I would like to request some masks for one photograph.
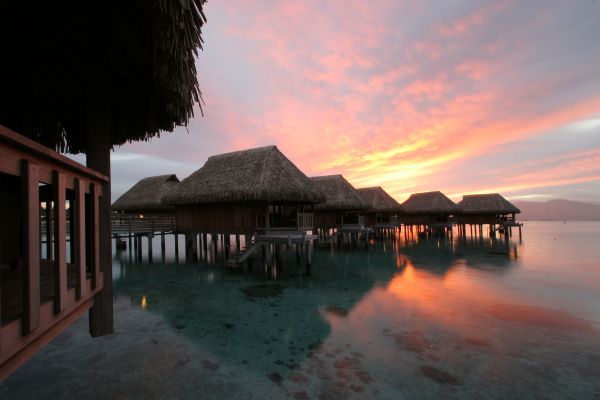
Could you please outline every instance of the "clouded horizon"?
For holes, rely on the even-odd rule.
[[[600,4],[593,0],[559,1],[349,1],[257,2],[233,0],[208,2],[205,11],[209,22],[203,27],[204,49],[196,63],[205,105],[203,118],[198,110],[189,125],[161,135],[160,139],[121,146],[112,155],[113,201],[142,177],[175,172],[181,180],[203,165],[209,155],[274,144],[309,176],[342,173],[355,187],[381,186],[401,202],[413,192],[440,190],[454,199],[469,193],[499,192],[509,198],[547,199],[556,198],[600,202]]]

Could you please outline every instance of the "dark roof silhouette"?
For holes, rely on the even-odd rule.
[[[0,123],[46,146],[75,153],[88,150],[90,135],[106,135],[108,144],[119,145],[129,141],[148,140],[163,131],[172,131],[175,126],[186,124],[201,96],[195,65],[198,49],[202,47],[201,29],[206,20],[203,11],[204,0],[168,1],[160,0],[95,2],[93,12],[72,2],[36,2],[7,1],[0,4],[0,47],[4,56],[2,71],[0,75]],[[104,121],[101,127],[90,127],[87,123],[90,114]]]
[[[316,176],[310,178],[325,195],[326,198],[325,202],[315,205],[315,209],[320,210],[359,210],[366,209],[367,206],[358,191],[341,175],[329,175],[325,176]]]
[[[316,187],[311,180],[280,152],[276,146],[262,147],[222,154],[209,157],[204,166],[182,181],[165,199],[169,204],[186,204],[248,201],[293,202],[316,203],[324,200],[324,196]]]
[[[153,210],[167,209],[172,207],[167,206],[163,201],[165,195],[171,191],[180,181],[175,174],[168,174],[166,175],[148,177],[143,179],[138,182],[122,195],[112,204],[111,209],[118,211]]]
[[[485,194],[465,195],[458,205],[462,213],[470,214],[483,213],[520,213],[520,210],[514,205],[498,193],[492,193],[490,194]]]
[[[424,213],[455,213],[459,211],[458,206],[451,200],[439,191],[417,193],[413,194],[404,202],[402,204],[405,213],[421,214]]]
[[[367,206],[367,211],[378,212],[400,212],[403,208],[395,199],[379,186],[375,187],[370,187],[357,189]]]

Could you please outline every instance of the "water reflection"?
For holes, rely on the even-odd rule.
[[[212,247],[197,263],[176,263],[169,241],[164,263],[135,262],[125,251],[114,255],[117,335],[90,340],[85,321],[79,322],[0,387],[0,397],[25,399],[68,396],[75,389],[89,397],[89,391],[101,386],[106,398],[153,397],[197,398],[200,387],[209,387],[213,398],[540,398],[593,398],[599,391],[600,340],[599,273],[596,260],[600,258],[600,225],[561,225],[528,224],[525,232],[526,244],[481,238],[475,240],[401,237],[374,240],[370,248],[346,246],[314,250],[312,275],[308,277],[296,263],[295,252],[283,253],[276,269],[265,269],[259,254],[251,260],[254,268],[228,268],[221,249]],[[111,378],[100,374],[110,370]]]

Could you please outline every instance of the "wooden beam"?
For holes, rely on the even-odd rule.
[[[54,279],[55,297],[54,301],[55,307],[55,312],[57,313],[65,309],[66,304],[67,284],[66,240],[66,195],[65,174],[55,171],[53,184],[54,188],[54,193],[53,198],[55,210],[54,215],[54,223],[56,236],[54,242]]]
[[[23,205],[23,224],[24,228],[23,249],[24,286],[23,299],[23,334],[27,334],[35,329],[39,326],[40,318],[40,241],[39,222],[40,218],[39,207],[39,169],[37,165],[26,160],[22,160],[22,173],[21,174],[23,191],[22,195]]]
[[[73,217],[72,222],[75,226],[74,232],[75,234],[71,244],[75,250],[75,257],[74,261],[77,275],[76,288],[76,295],[78,300],[85,295],[86,285],[86,238],[85,234],[86,230],[85,221],[85,188],[86,182],[76,178],[75,187],[75,201],[71,211]]]

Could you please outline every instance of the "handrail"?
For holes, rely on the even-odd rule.
[[[14,132],[0,125],[0,173],[20,177],[22,189],[14,193],[20,204],[22,229],[24,234],[19,262],[22,273],[21,313],[8,316],[8,321],[0,327],[0,380],[7,375],[63,330],[77,317],[92,306],[93,298],[103,287],[103,277],[100,270],[99,253],[99,199],[102,195],[102,186],[109,181],[107,177]],[[42,230],[40,226],[53,233],[44,245],[51,250],[42,264],[40,254]],[[46,220],[42,223],[40,208],[42,202],[53,205],[50,221]],[[67,228],[71,243],[71,264],[67,266],[66,247]],[[68,190],[72,190],[70,200],[69,224],[66,209]],[[75,276],[75,287],[68,287],[69,276]],[[51,292],[52,301],[41,302]],[[48,183],[47,190],[41,190],[40,183]],[[49,230],[45,225],[49,222],[54,228]],[[0,230],[7,227],[0,225]]]
[[[0,140],[22,149],[30,154],[53,163],[57,163],[66,168],[90,178],[91,177],[104,182],[110,181],[108,177],[83,165],[34,141],[23,136],[13,131],[2,125],[0,125]]]

